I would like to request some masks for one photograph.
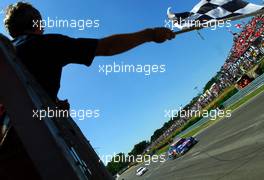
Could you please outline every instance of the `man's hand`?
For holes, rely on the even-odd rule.
[[[152,41],[158,43],[162,43],[166,41],[166,40],[170,40],[175,38],[175,33],[171,30],[167,28],[155,28],[150,30],[153,32],[150,32],[152,37]]]

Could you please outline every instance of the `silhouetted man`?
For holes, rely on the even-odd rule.
[[[33,22],[40,21],[42,18],[40,12],[31,5],[24,2],[19,2],[9,6],[6,11],[6,15],[4,20],[5,26],[9,33],[14,38],[13,42],[16,47],[18,56],[22,62],[35,77],[36,79],[43,87],[53,100],[57,100],[57,94],[60,87],[60,80],[63,66],[72,63],[82,64],[90,67],[95,56],[110,56],[120,54],[140,45],[147,42],[152,42],[161,43],[167,40],[171,40],[175,37],[174,33],[170,30],[166,28],[162,28],[146,29],[135,33],[114,35],[102,39],[78,38],[77,39],[58,34],[43,34],[44,30],[39,27],[34,26]]]

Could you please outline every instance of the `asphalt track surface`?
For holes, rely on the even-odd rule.
[[[172,160],[168,160],[162,163],[152,163],[148,166],[145,166],[149,169],[143,176],[138,177],[135,172],[138,167],[133,167],[122,174],[119,180],[184,180],[264,180],[264,93],[262,93],[232,113],[232,117],[223,119],[205,130],[197,136],[199,142],[188,152],[183,156],[178,159]]]

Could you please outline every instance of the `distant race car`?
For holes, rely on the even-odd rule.
[[[177,147],[178,146],[184,142],[185,140],[186,139],[180,138],[178,139],[172,144],[170,146],[168,151],[168,155],[169,159],[175,159],[177,156],[177,149],[176,151]]]
[[[141,176],[147,171],[149,170],[145,167],[141,167],[137,169],[136,174],[137,176]]]
[[[181,138],[177,140],[177,141],[172,144],[171,145],[168,151],[168,155],[170,159],[174,159],[179,156],[184,154],[194,145],[198,142],[194,137],[190,137],[188,138]]]

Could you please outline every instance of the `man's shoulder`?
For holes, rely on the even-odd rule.
[[[46,42],[48,43],[49,42],[56,41],[56,42],[60,41],[64,41],[64,40],[69,38],[70,37],[60,34],[43,34],[39,35],[35,34],[24,34],[26,35],[22,35],[16,38],[12,41],[15,46],[19,46],[25,44],[36,44],[40,43],[42,44]]]
[[[39,38],[45,38],[43,39],[48,38],[70,38],[68,36],[60,34],[41,34],[43,35],[39,35],[38,34]]]

